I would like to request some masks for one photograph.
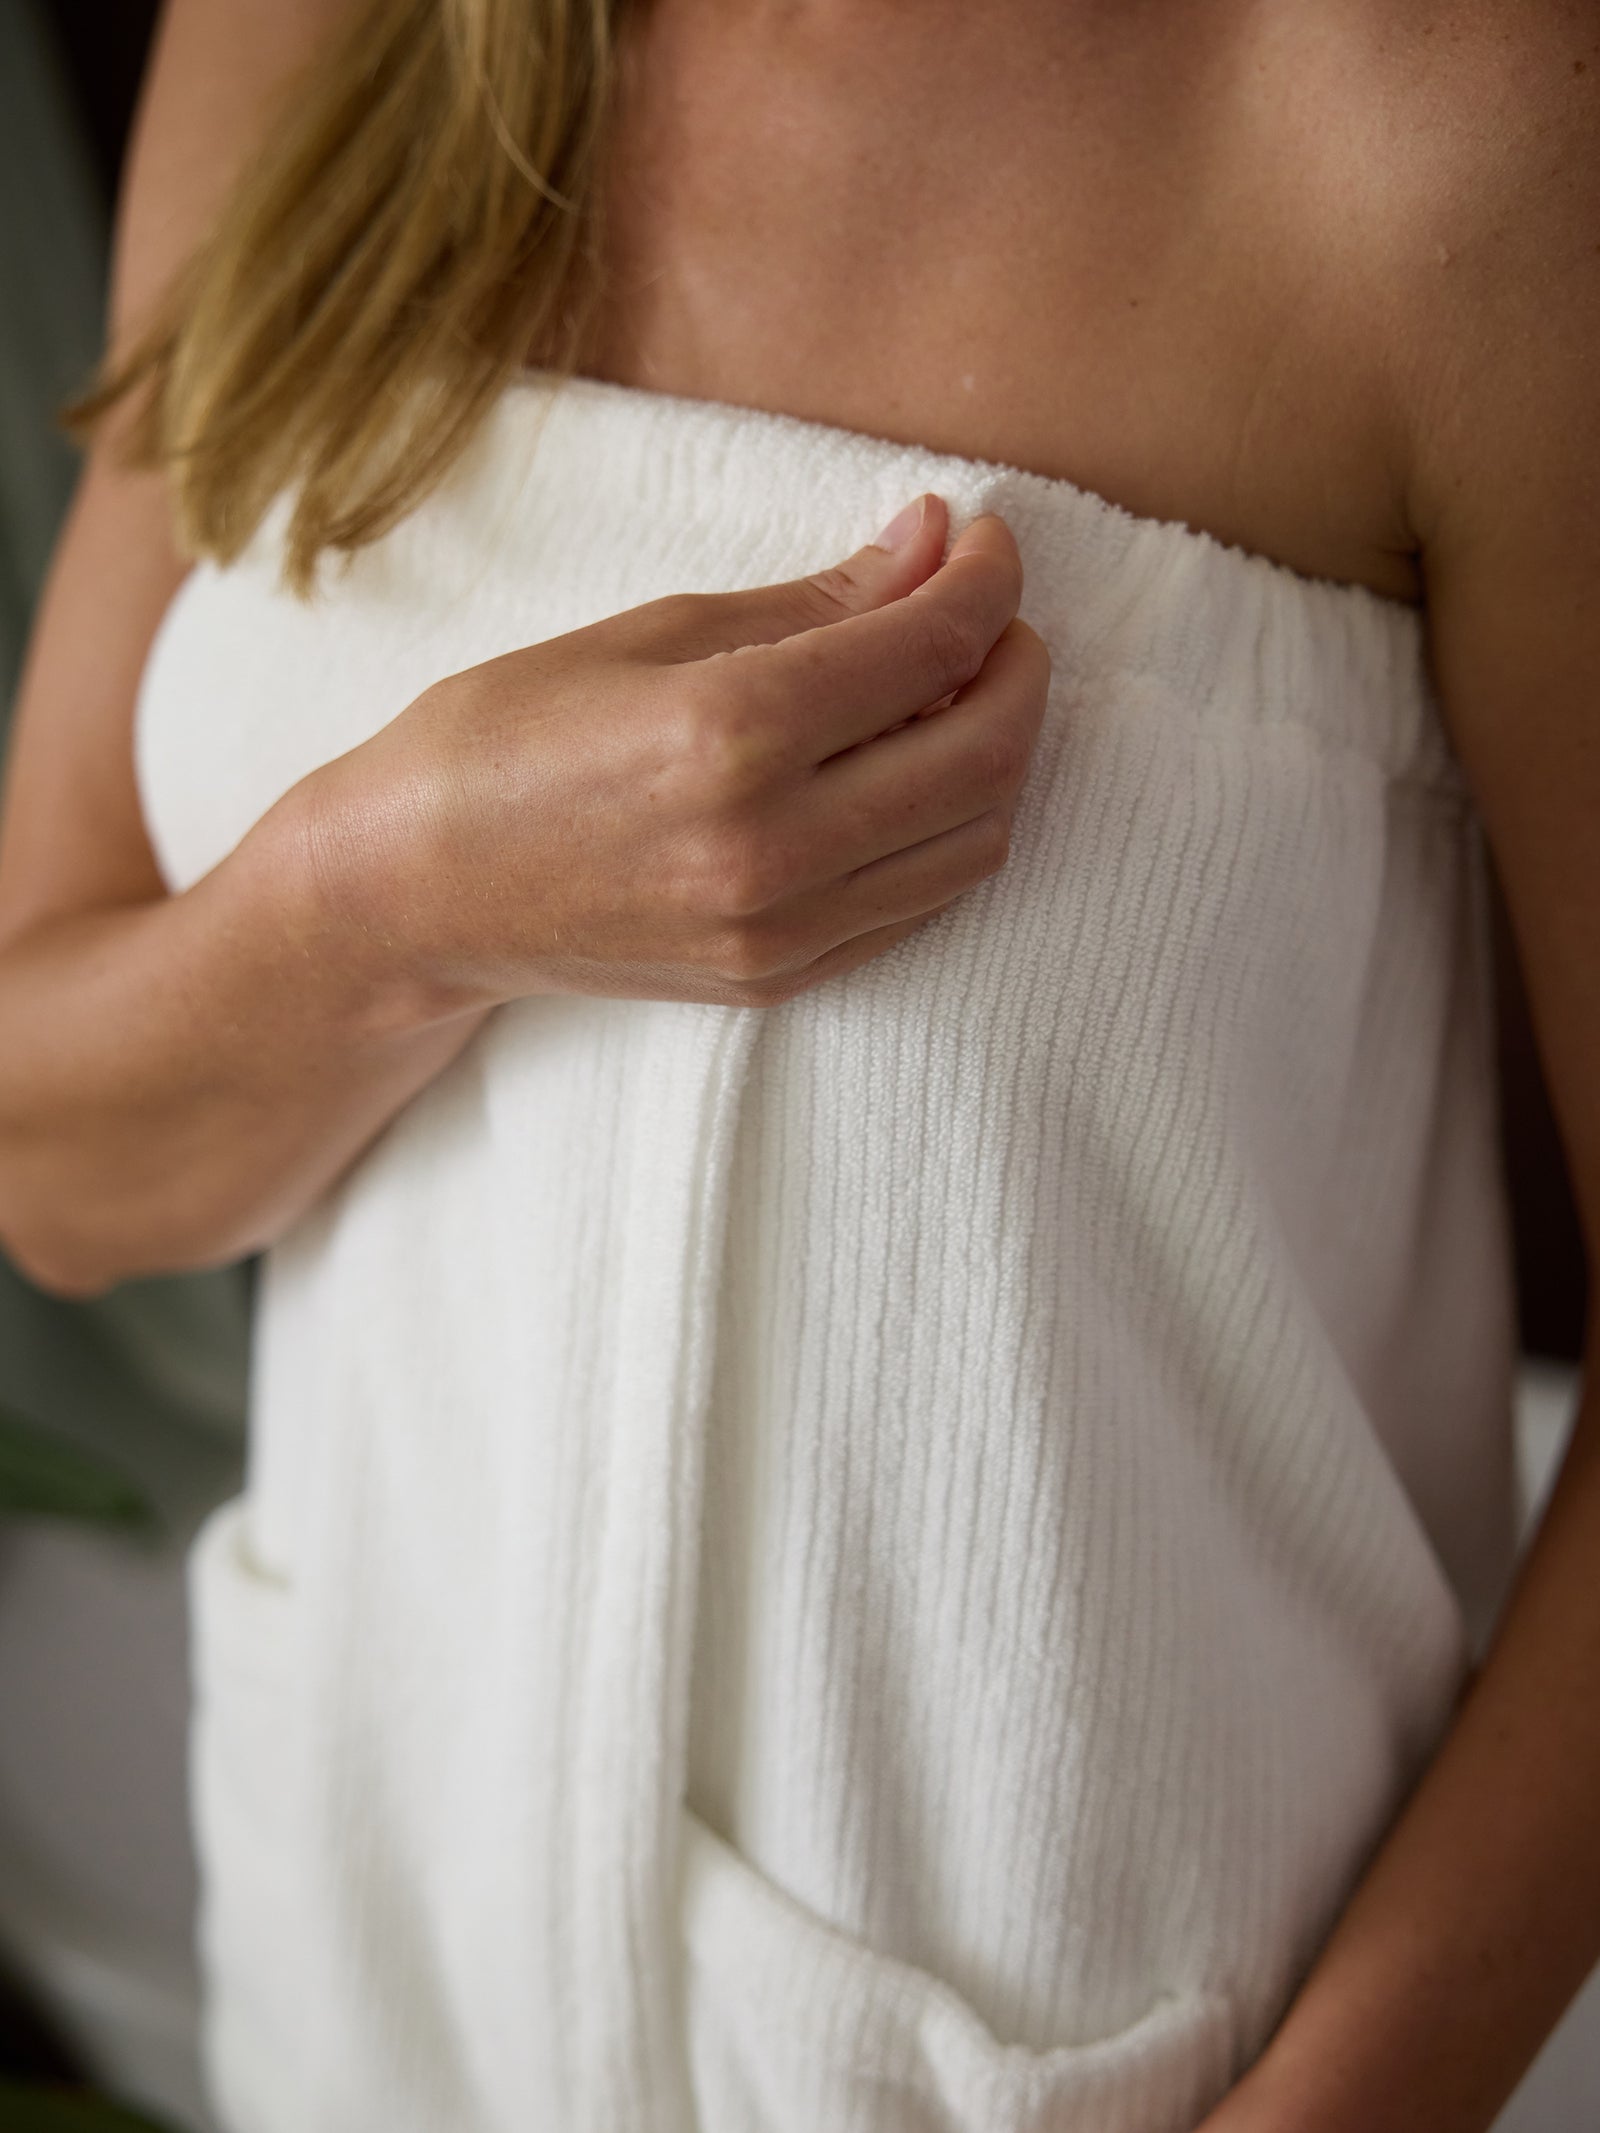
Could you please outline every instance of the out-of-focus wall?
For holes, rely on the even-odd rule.
[[[100,343],[105,265],[105,210],[98,177],[67,77],[40,20],[22,0],[0,0],[0,698],[10,698],[29,615],[74,478],[76,454],[44,416],[55,401],[88,372]]]
[[[43,1296],[0,1259],[0,1406],[118,1467],[156,1508],[162,1525],[145,1539],[47,1522],[0,1521],[0,1952],[94,2073],[184,2124],[203,2124],[194,2068],[193,1870],[185,1821],[183,1551],[198,1516],[237,1482],[242,1437],[248,1324],[248,1269],[128,1284],[102,1299],[74,1304]],[[7,723],[32,610],[76,476],[77,452],[52,419],[57,404],[88,377],[101,343],[110,195],[141,51],[125,41],[147,11],[137,3],[104,10],[105,38],[82,0],[66,10],[77,46],[31,0],[0,0],[0,731]],[[86,125],[75,48],[97,90]]]

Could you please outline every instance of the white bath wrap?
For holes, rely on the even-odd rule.
[[[137,766],[152,838],[172,888],[193,884],[305,772],[367,738],[441,675],[672,592],[756,587],[840,560],[924,487],[949,500],[952,536],[987,508],[1012,526],[1055,675],[1007,866],[882,957],[771,1009],[542,996],[503,1007],[264,1263],[247,1490],[210,1519],[195,1551],[196,1789],[212,2079],[233,2133],[1187,2133],[1258,2053],[1443,1729],[1513,1563],[1512,1288],[1496,1114],[1482,830],[1432,696],[1420,613],[1033,474],[782,415],[536,372],[506,391],[450,478],[307,607],[277,588],[281,501],[239,563],[188,578],[154,642],[138,703]]]

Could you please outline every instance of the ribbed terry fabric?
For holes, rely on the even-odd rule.
[[[767,412],[536,373],[506,392],[448,482],[304,607],[277,588],[281,503],[236,565],[195,571],[162,622],[139,693],[136,760],[151,837],[172,888],[194,883],[297,778],[372,734],[439,676],[673,591],[752,587],[837,561],[924,487],[947,497],[953,534],[987,508],[1012,526],[1055,675],[1007,866],[881,958],[770,1010],[543,996],[504,1007],[267,1258],[259,1300],[249,1481],[196,1545],[194,1775],[212,2083],[235,2133],[1187,2133],[1256,2056],[1442,1731],[1513,1563],[1512,1294],[1494,1112],[1483,839],[1431,692],[1419,614],[1033,474]]]

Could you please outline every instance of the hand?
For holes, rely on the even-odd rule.
[[[1023,574],[1013,535],[997,515],[975,520],[938,566],[948,521],[943,499],[929,495],[911,537],[894,551],[872,545],[817,575],[731,594],[676,594],[467,669],[430,687],[373,738],[312,775],[307,832],[311,859],[335,909],[400,966],[394,974],[466,1009],[546,991],[745,1005],[773,1005],[881,953],[1006,863],[1012,813],[1041,723],[1051,664],[1043,639],[1017,616]]]

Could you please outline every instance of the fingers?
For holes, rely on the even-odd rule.
[[[877,539],[843,560],[806,576],[736,592],[677,594],[630,611],[642,654],[681,661],[706,659],[751,645],[773,643],[799,631],[825,625],[904,597],[937,569],[948,528],[948,505],[938,493],[924,492],[903,509]],[[893,531],[895,547],[879,545]],[[909,530],[895,523],[909,515]]]
[[[743,645],[774,643],[801,631],[831,624],[901,599],[924,582],[939,566],[948,526],[948,506],[942,496],[925,491],[897,519],[913,513],[910,529],[889,522],[897,543],[892,549],[869,543],[842,562],[806,576],[726,596],[724,613],[707,619],[727,635],[724,644],[708,644],[704,656]]]
[[[806,813],[788,806],[756,838],[762,888],[739,898],[739,954],[754,983],[781,987],[843,966],[832,960],[855,939],[941,908],[1006,863],[1016,798],[1032,755],[1048,689],[1049,651],[1030,626],[1016,619],[1005,631],[982,676],[946,712],[816,771]],[[894,790],[908,778],[922,787],[914,809],[895,804]],[[885,758],[868,790],[867,758]],[[858,779],[862,787],[841,803],[840,785]]]
[[[918,930],[957,900],[953,898],[928,907],[892,923],[876,927],[843,942],[801,969],[781,978],[759,981],[744,990],[745,1005],[776,1005],[817,984],[873,960],[898,941]]]
[[[987,812],[1013,806],[1037,741],[1048,693],[1051,663],[1045,642],[1027,623],[1015,618],[1001,632],[977,677],[957,692],[949,707],[827,760],[815,770],[800,799],[785,808],[780,833],[796,854],[793,870],[797,891],[818,887]]]
[[[728,685],[753,729],[769,732],[776,746],[792,760],[814,763],[875,736],[974,679],[1001,631],[1016,615],[1022,591],[1022,568],[1014,537],[999,516],[986,514],[964,530],[941,567],[899,600],[764,644],[747,646],[702,662],[696,679],[713,690]]]
[[[917,920],[952,901],[1004,866],[1009,855],[1011,824],[1010,811],[996,809],[857,870],[845,883],[816,894],[826,902],[826,946],[806,967],[807,982],[816,973],[818,960],[885,926]],[[816,941],[819,918],[810,919],[809,939]]]

